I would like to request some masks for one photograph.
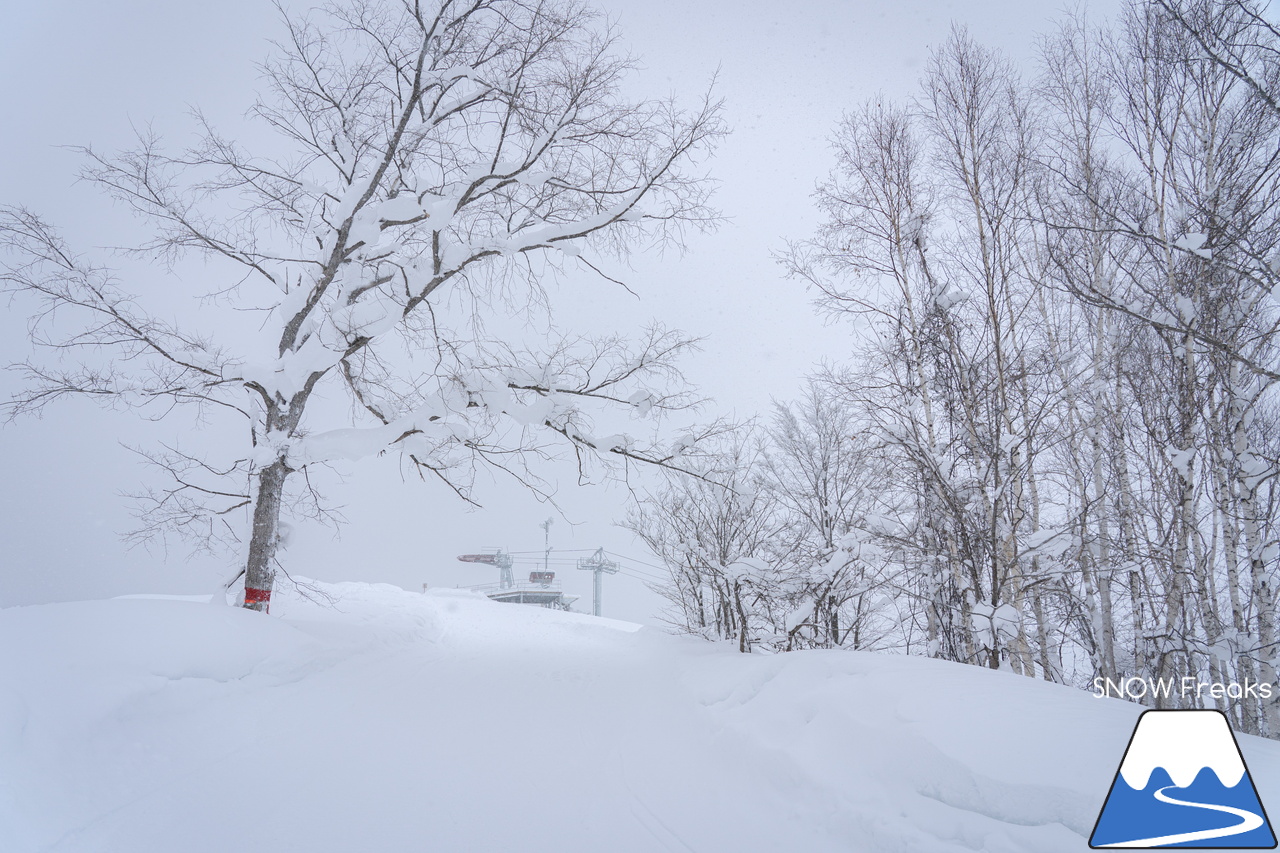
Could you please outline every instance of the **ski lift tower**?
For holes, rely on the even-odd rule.
[[[512,571],[513,561],[510,555],[499,549],[496,553],[468,554],[458,556],[458,560],[464,562],[485,564],[497,567],[500,572],[499,584],[501,589],[508,589],[515,586],[514,576]]]
[[[513,558],[508,554],[500,550],[494,553],[460,555],[457,559],[464,562],[496,566],[501,574],[498,584],[485,584],[468,587],[473,590],[484,593],[491,600],[502,603],[534,605],[552,609],[568,610],[577,597],[564,593],[555,577],[555,573],[548,570],[530,572],[528,583],[515,581],[513,570]]]
[[[604,550],[602,546],[590,558],[579,559],[577,569],[582,570],[588,570],[593,572],[593,615],[601,616],[602,590],[602,573],[608,573],[613,574],[619,571],[618,563],[604,558]]]

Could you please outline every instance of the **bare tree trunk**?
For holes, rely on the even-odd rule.
[[[1048,621],[1044,607],[1042,597],[1038,591],[1032,591],[1032,605],[1036,622],[1039,657],[1039,661],[1042,671],[1042,676],[1045,680],[1062,683],[1062,662],[1053,645]]]
[[[1277,673],[1274,661],[1276,653],[1275,593],[1263,557],[1264,546],[1258,522],[1257,493],[1256,478],[1243,482],[1240,502],[1246,546],[1248,553],[1256,614],[1257,656],[1260,680],[1273,685],[1277,685]],[[1280,708],[1274,700],[1262,700],[1262,722],[1265,726],[1264,736],[1273,737],[1280,733]]]
[[[290,470],[283,460],[278,460],[259,472],[258,491],[254,508],[252,531],[246,568],[244,608],[268,613],[275,574],[275,557],[279,541],[279,527],[284,485]]]
[[[1093,458],[1094,502],[1098,520],[1097,535],[1091,550],[1097,575],[1101,622],[1099,640],[1104,676],[1119,677],[1115,644],[1115,624],[1112,582],[1114,572],[1105,480],[1105,453],[1101,435],[1111,407],[1107,405],[1105,375],[1118,372],[1113,348],[1109,342],[1111,317],[1103,311],[1097,318],[1094,342],[1094,355],[1095,369],[1103,371],[1103,380],[1097,383],[1100,389],[1093,403],[1091,430],[1091,447]],[[1095,282],[1101,282],[1100,260],[1095,260]]]
[[[1231,614],[1231,624],[1237,637],[1243,636],[1248,630],[1247,619],[1242,601],[1239,570],[1240,539],[1236,512],[1234,494],[1228,479],[1225,461],[1220,461],[1215,466],[1217,493],[1217,510],[1223,532],[1223,544],[1222,549]],[[1243,731],[1257,734],[1260,709],[1257,702],[1251,697],[1242,697],[1240,701],[1240,725]],[[1239,648],[1237,643],[1235,660],[1236,678],[1240,682],[1256,680],[1253,660],[1244,649]],[[1228,409],[1228,416],[1235,418],[1235,407],[1233,403]]]
[[[739,651],[745,653],[752,649],[748,635],[748,620],[745,608],[742,601],[740,580],[735,580],[732,589],[732,600],[738,617]]]

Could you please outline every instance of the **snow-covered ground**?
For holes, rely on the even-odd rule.
[[[930,660],[845,652],[742,656],[728,648],[605,619],[495,603],[456,591],[414,594],[380,584],[320,586],[332,604],[281,595],[269,616],[193,600],[137,598],[6,609],[0,618],[0,851],[171,853],[479,851],[787,851],[993,851],[1083,851],[1140,708],[1012,675]],[[1280,745],[1240,737],[1258,792],[1280,791]]]

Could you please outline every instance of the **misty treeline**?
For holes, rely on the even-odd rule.
[[[789,274],[819,292],[821,309],[849,324],[857,344],[847,358],[822,369],[801,396],[726,444],[707,476],[728,488],[673,477],[638,506],[628,523],[671,567],[669,619],[684,630],[736,641],[742,649],[857,648],[924,654],[1082,686],[1096,677],[1198,678],[1214,682],[1276,682],[1275,576],[1280,549],[1280,411],[1277,407],[1277,242],[1280,238],[1280,38],[1251,2],[1133,3],[1105,28],[1070,15],[1039,42],[1039,66],[1024,73],[959,29],[932,53],[915,99],[898,103],[876,98],[849,112],[833,134],[836,167],[815,193],[823,223],[811,238],[790,245],[780,259]],[[1251,698],[1218,702],[1244,731],[1280,735],[1276,705]]]

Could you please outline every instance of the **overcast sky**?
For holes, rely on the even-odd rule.
[[[634,86],[654,96],[673,91],[692,102],[716,75],[731,131],[710,168],[721,184],[716,201],[729,220],[717,233],[692,237],[684,257],[636,258],[626,278],[639,300],[620,290],[574,281],[553,290],[558,323],[583,331],[610,331],[653,317],[707,339],[704,351],[686,364],[687,373],[722,410],[742,417],[767,410],[772,398],[789,398],[817,361],[842,359],[850,346],[849,330],[825,325],[812,311],[812,294],[784,279],[770,255],[788,238],[803,238],[817,222],[808,195],[832,165],[827,140],[841,113],[874,96],[905,99],[913,95],[931,46],[944,40],[953,22],[965,25],[979,41],[1005,51],[1031,73],[1035,34],[1049,28],[1055,9],[1025,2],[729,2],[725,0],[611,0],[597,4],[617,23],[627,47],[644,62]],[[128,241],[129,217],[74,181],[79,158],[61,146],[90,144],[106,152],[128,145],[133,128],[148,125],[181,142],[189,105],[198,105],[223,127],[236,133],[257,85],[255,65],[280,30],[272,3],[251,0],[193,4],[159,0],[44,0],[9,6],[0,45],[0,203],[26,204],[61,226],[74,246],[85,251]],[[0,459],[5,485],[0,502],[0,606],[147,592],[209,592],[234,561],[125,550],[117,535],[130,526],[128,503],[118,493],[138,487],[147,474],[123,445],[171,439],[191,423],[141,424],[131,415],[72,401],[0,430]],[[640,573],[656,573],[651,553],[612,523],[626,512],[624,488],[574,488],[568,475],[559,494],[564,518],[506,483],[481,489],[484,510],[468,511],[439,487],[404,479],[395,460],[379,459],[351,466],[327,490],[349,520],[338,540],[323,529],[302,529],[282,558],[291,572],[328,581],[383,581],[409,589],[497,580],[485,569],[455,562],[452,556],[490,546],[528,552],[542,547],[541,520],[555,515],[550,539],[562,558],[599,545],[629,557],[630,574],[606,579],[605,614],[650,623],[661,601],[644,588]],[[26,357],[26,303],[11,303],[0,319],[0,364]],[[558,563],[565,585],[590,610],[590,576]],[[1095,20],[1115,11],[1112,1],[1088,6]],[[12,394],[16,376],[0,374],[0,397]],[[536,566],[520,561],[517,574]]]

